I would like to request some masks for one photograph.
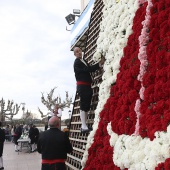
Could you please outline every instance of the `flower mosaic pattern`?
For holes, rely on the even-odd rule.
[[[90,170],[95,169],[100,170],[104,169],[111,170],[127,169],[134,170],[139,169],[143,170],[147,169],[154,170],[170,169],[170,79],[170,1],[168,0],[103,0],[105,5],[103,9],[103,19],[100,26],[100,33],[97,42],[97,49],[93,59],[96,61],[100,60],[101,54],[105,57],[106,61],[104,67],[103,81],[100,85],[99,90],[99,102],[95,114],[93,130],[89,135],[85,151],[82,162],[82,166],[84,170]]]

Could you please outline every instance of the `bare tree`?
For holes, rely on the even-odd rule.
[[[52,89],[51,89],[50,93],[47,93],[47,97],[45,99],[44,95],[45,94],[41,92],[42,95],[41,100],[41,101],[47,108],[49,110],[52,112],[53,112],[56,105],[58,105],[59,108],[63,109],[67,107],[69,108],[72,103],[72,97],[69,97],[68,91],[66,91],[66,96],[65,100],[62,101],[61,97],[59,96],[55,97],[53,96],[54,92],[54,90],[57,88],[55,87]],[[49,113],[45,114],[43,114],[43,113],[40,109],[39,107],[38,110],[40,113],[42,118],[46,117],[46,115],[47,117]]]
[[[5,107],[5,102],[3,98],[0,100],[0,119],[1,121],[5,121],[5,117],[6,118],[10,120],[12,120],[14,115],[15,115],[19,112],[20,106],[21,105],[15,104],[14,104],[13,100],[9,101],[11,100],[8,100],[6,109]]]

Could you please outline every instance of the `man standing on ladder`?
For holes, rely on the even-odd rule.
[[[79,47],[75,47],[74,50],[74,54],[76,58],[74,64],[74,68],[75,76],[77,83],[77,90],[78,94],[80,97],[80,117],[82,125],[81,126],[81,132],[87,133],[91,130],[87,127],[87,123],[86,125],[88,111],[90,110],[90,106],[93,93],[91,86],[92,80],[90,73],[94,72],[101,67],[104,63],[105,59],[102,57],[99,63],[95,64],[91,66],[83,60],[82,51]]]

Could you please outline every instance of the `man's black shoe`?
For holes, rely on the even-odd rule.
[[[91,131],[88,129],[81,129],[83,128],[80,129],[81,133],[89,133]]]
[[[88,128],[91,132],[93,129],[92,127],[88,127]]]

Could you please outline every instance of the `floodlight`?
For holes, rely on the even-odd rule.
[[[75,15],[71,14],[70,14],[64,18],[66,19],[66,20],[69,25],[76,23],[75,22]]]
[[[73,13],[76,14],[80,14],[81,13],[79,9],[73,9]]]

